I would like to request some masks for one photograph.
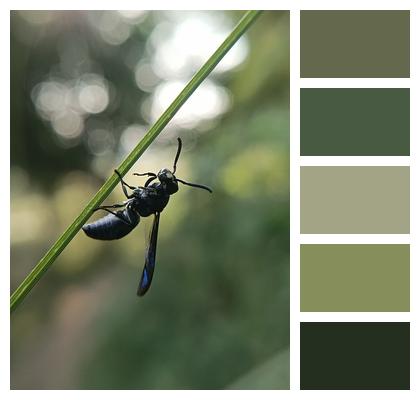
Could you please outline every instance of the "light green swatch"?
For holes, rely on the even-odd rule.
[[[406,312],[410,311],[410,251],[408,244],[350,244],[341,245],[306,244],[301,246],[300,277],[301,311],[306,312]]]

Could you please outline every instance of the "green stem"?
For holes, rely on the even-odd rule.
[[[222,59],[229,50],[252,24],[262,11],[247,11],[237,25],[226,39],[195,75],[137,145],[121,164],[117,170],[124,176],[154,140],[162,131],[186,101]],[[96,194],[89,202],[81,213],[59,238],[22,282],[12,295],[10,299],[10,306],[11,312],[14,311],[56,259],[90,217],[94,209],[100,205],[107,197],[118,183],[117,175],[113,174],[104,184]]]

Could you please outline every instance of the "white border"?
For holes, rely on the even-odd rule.
[[[413,392],[420,392],[419,386],[420,366],[420,348],[419,344],[420,330],[419,326],[420,316],[420,297],[418,289],[420,283],[418,270],[420,263],[420,249],[419,245],[420,225],[420,215],[418,206],[420,199],[418,185],[420,174],[419,151],[420,139],[419,141],[420,123],[419,113],[420,99],[420,81],[419,77],[420,67],[420,45],[419,41],[420,33],[420,9],[416,2],[416,8],[411,10],[410,29],[410,49],[411,61],[410,65],[411,75],[410,108],[410,131],[411,157],[410,180],[410,230],[411,234],[410,267],[410,303],[411,314],[410,318],[411,324],[411,387]]]
[[[38,0],[35,5],[31,0],[6,0],[1,3],[6,4],[8,9],[34,9],[67,10],[112,10],[116,9],[133,10],[137,9],[152,10],[244,10],[252,9],[269,10],[366,10],[372,10],[376,9],[385,10],[400,10],[413,9],[416,5],[416,0],[381,0],[380,4],[377,0],[343,0],[338,2],[335,0],[233,0],[229,1],[223,0],[202,0],[198,3],[191,0],[178,0],[174,1],[166,0],[144,0],[140,2],[137,0],[120,0],[115,8],[115,2],[106,3],[102,0],[79,0],[55,2],[52,0]]]
[[[406,156],[327,156],[329,157],[321,156],[300,156],[299,158],[300,166],[410,166],[410,157]]]
[[[300,234],[300,244],[410,244],[410,234]]]
[[[410,78],[300,78],[300,87],[303,88],[410,88]]]
[[[0,157],[1,163],[0,172],[2,176],[1,181],[3,189],[1,199],[1,209],[5,211],[2,225],[7,231],[2,229],[0,242],[2,258],[3,260],[7,259],[9,265],[3,264],[2,270],[4,273],[0,280],[0,289],[2,304],[0,317],[2,329],[0,331],[1,338],[0,341],[0,372],[0,386],[2,389],[9,386],[10,376],[10,354],[9,350],[10,336],[10,331],[8,327],[10,326],[9,292],[10,272],[10,229],[10,212],[5,212],[10,210],[10,152],[9,154],[10,145],[10,61],[1,63],[0,84],[7,98],[1,98],[1,107],[2,115],[0,120],[2,124],[2,141],[1,149],[8,152]],[[10,20],[8,14],[2,12],[0,18],[1,37],[7,39],[7,43],[2,43],[1,52],[9,57],[10,53]]]
[[[409,318],[409,312],[300,312],[300,322],[407,322]]]
[[[1,397],[6,398],[54,398],[72,399],[76,396],[82,398],[91,398],[95,396],[112,399],[116,396],[136,399],[140,396],[150,399],[159,399],[167,394],[176,399],[193,399],[198,395],[204,399],[212,399],[215,395],[227,398],[253,399],[257,395],[268,399],[289,398],[297,398],[334,399],[338,396],[343,399],[365,398],[392,399],[398,397],[404,399],[419,395],[418,385],[420,350],[418,337],[420,337],[419,318],[419,301],[420,297],[418,293],[420,256],[418,243],[420,222],[419,213],[414,205],[420,203],[420,198],[417,187],[420,178],[418,155],[420,125],[418,116],[420,103],[418,74],[419,68],[419,55],[420,19],[418,13],[418,0],[384,0],[380,2],[376,0],[344,0],[339,2],[332,0],[257,0],[219,0],[194,2],[190,0],[165,1],[159,0],[149,1],[120,0],[117,7],[121,9],[236,9],[241,10],[252,9],[291,10],[291,93],[290,97],[291,111],[291,195],[291,330],[291,391],[216,391],[202,391],[198,394],[193,391],[119,391],[9,391],[9,329],[0,329],[1,346],[0,373]],[[312,165],[309,160],[301,159],[299,155],[299,87],[350,87],[357,81],[342,79],[299,79],[299,13],[299,9],[329,9],[334,10],[345,9],[411,9],[411,79],[387,79],[384,87],[411,87],[411,158],[397,165],[411,165],[411,236],[399,235],[402,244],[411,241],[411,311],[409,315],[411,322],[411,391],[299,391],[299,321],[309,317],[299,311],[299,243],[322,243],[322,239],[313,237],[318,235],[299,235],[299,165]],[[28,1],[7,1],[2,2],[0,26],[2,33],[2,54],[9,54],[9,9],[114,9],[116,4],[112,2],[81,0],[54,2],[50,0]],[[0,282],[2,298],[1,319],[4,328],[9,320],[9,274],[6,267]],[[2,133],[10,132],[8,117],[9,113],[9,91],[2,91]],[[8,146],[3,144],[2,149],[6,153],[2,159],[2,184],[7,187],[9,180],[8,168],[9,162]],[[2,63],[0,77],[3,89],[9,87],[9,63]],[[382,79],[364,79],[358,81],[357,87],[382,87]],[[387,243],[387,240],[397,240],[387,235],[369,235],[373,243]],[[9,247],[6,248],[8,242],[6,238],[2,242],[2,254],[8,259]],[[1,196],[3,209],[10,209],[8,196]],[[365,243],[363,235],[351,235],[357,243]],[[373,317],[371,313],[356,313],[355,318]],[[9,237],[8,226],[4,218],[4,235]],[[336,237],[347,240],[351,239],[341,235]],[[338,313],[349,319],[350,314]],[[330,165],[324,158],[324,165]],[[378,317],[387,317],[381,313]]]

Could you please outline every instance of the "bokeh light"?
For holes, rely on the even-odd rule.
[[[105,110],[108,105],[109,101],[109,97],[108,90],[106,83],[102,78],[94,75],[82,77],[78,85],[78,99],[80,107],[87,113],[96,114],[101,112]]]
[[[201,85],[172,120],[171,123],[184,128],[194,128],[204,120],[209,119],[214,119],[228,110],[230,103],[229,92],[221,86],[216,85],[209,80]],[[152,121],[156,120],[175,98],[185,86],[187,82],[183,81],[171,81],[159,84],[153,95],[150,112]]]

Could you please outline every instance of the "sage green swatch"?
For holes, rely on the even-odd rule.
[[[406,10],[309,10],[300,12],[300,44],[301,78],[335,78],[340,77],[347,78],[408,78],[410,74],[410,12]]]
[[[405,166],[309,166],[301,167],[300,204],[301,234],[408,234],[410,230],[410,199],[409,181],[410,177],[409,167]]]
[[[300,96],[301,112],[301,120],[300,127],[301,135],[300,144],[302,156],[410,156],[410,88],[335,88],[331,89],[317,88],[303,88]]]
[[[302,312],[410,312],[410,249],[408,244],[314,244],[303,244],[300,249],[300,307]]]

